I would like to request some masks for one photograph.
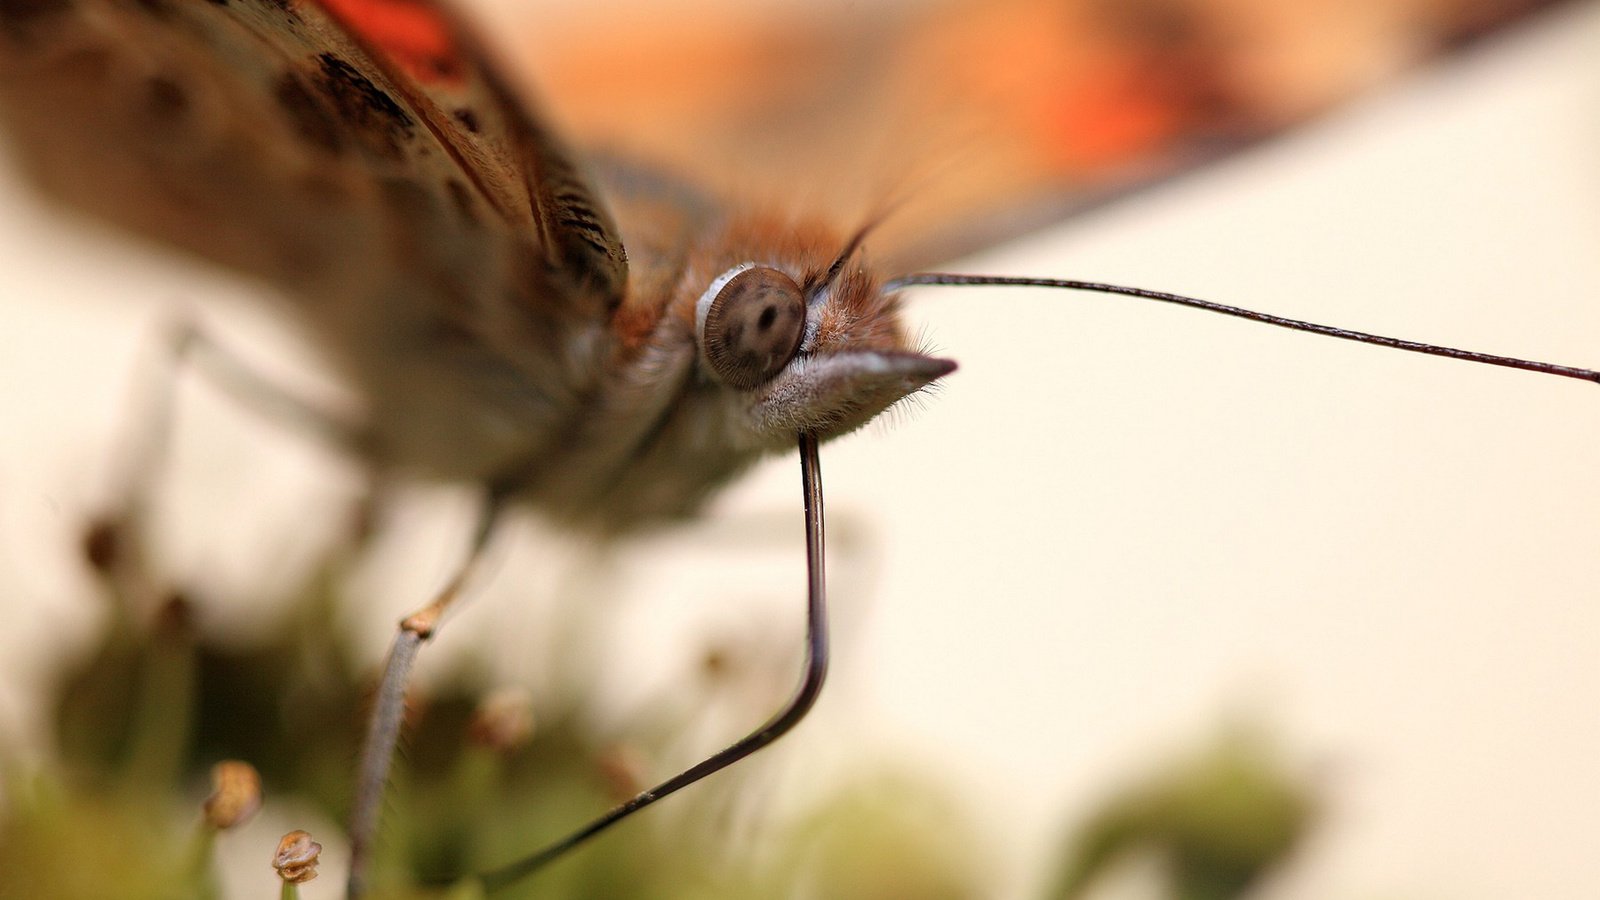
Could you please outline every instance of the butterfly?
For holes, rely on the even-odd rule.
[[[403,298],[420,272],[436,281],[451,271],[475,271],[475,277],[490,277],[493,272],[512,270],[513,263],[506,263],[506,257],[516,258],[514,251],[496,250],[492,241],[482,247],[461,247],[453,244],[446,234],[400,234],[400,240],[407,249],[416,251],[413,263],[422,268],[408,273],[390,271],[394,267],[394,250],[372,250],[385,238],[362,229],[355,219],[341,219],[338,214],[319,207],[318,211],[286,210],[279,203],[283,193],[277,187],[258,184],[261,194],[248,198],[230,194],[228,197],[239,205],[225,212],[217,208],[200,208],[200,218],[173,225],[173,216],[195,215],[195,207],[185,208],[180,202],[175,211],[138,203],[138,215],[152,216],[156,221],[142,221],[141,227],[154,232],[162,231],[162,227],[173,227],[191,237],[202,235],[205,240],[216,240],[221,250],[210,250],[211,255],[256,271],[294,271],[294,277],[327,277],[338,281],[339,279],[362,279],[382,270],[382,278],[395,279],[383,285],[386,298]],[[336,62],[323,60],[300,76],[304,85],[294,86],[293,82],[280,82],[275,91],[281,107],[287,97],[297,102],[300,93],[334,97],[334,102],[342,102],[351,109],[338,108],[342,115],[330,122],[353,122],[354,135],[338,136],[322,135],[322,143],[335,144],[345,140],[348,145],[362,147],[362,151],[381,159],[401,148],[403,128],[398,127],[394,111],[370,87],[377,84],[376,75],[358,70],[354,74]],[[402,197],[408,189],[390,183],[377,189],[363,189],[355,176],[342,175],[337,168],[318,167],[311,175],[330,180],[333,184],[319,184],[326,192],[353,191],[357,195],[357,206],[375,200],[400,205],[411,202],[402,220],[407,223],[427,223],[429,216],[421,214],[422,207],[437,213],[455,203],[454,211],[475,210],[469,203],[463,207],[447,176],[432,197]],[[433,443],[447,434],[459,437],[461,433],[455,429],[424,428],[413,422],[413,416],[405,412],[375,413],[374,420],[406,423],[406,428],[418,429],[414,434],[406,432],[405,439],[387,440],[381,444],[405,444],[405,452],[395,452],[404,461],[408,453],[416,453],[416,460],[428,460],[423,466],[449,476],[482,477],[483,472],[494,470],[484,462],[463,464],[451,457],[450,464],[437,464],[443,456],[429,456],[429,453],[443,453],[444,456],[456,452],[452,446],[443,450]],[[317,326],[323,333],[338,333],[339,328],[347,328],[347,335],[365,337],[381,332],[392,333],[399,327],[387,322],[381,329],[362,315],[379,308],[362,300],[349,306],[335,306],[316,313],[330,315],[331,319]],[[565,224],[568,234],[588,234],[595,237],[590,229],[605,231],[597,209],[581,198],[562,197],[562,190],[552,195],[552,207],[546,210],[546,218],[560,219]],[[191,102],[202,109],[205,98],[178,99],[182,86],[164,83],[160,74],[150,74],[140,90],[147,90],[146,98],[153,106],[140,113],[162,115],[172,113],[171,107],[187,107]],[[510,336],[494,327],[469,317],[459,322],[429,323],[429,328],[437,328],[441,346],[447,346],[452,331],[456,331],[456,338],[471,347],[497,336]],[[406,399],[407,403],[423,392],[415,387],[410,378],[428,379],[426,375],[418,375],[418,370],[406,364],[405,371],[383,376],[395,381],[368,384],[368,395],[375,399]],[[469,140],[445,154],[462,160],[483,160],[487,166],[497,162],[504,166],[504,147],[494,144],[493,136],[506,134],[504,128],[496,130],[496,125],[487,128],[491,136],[481,144]],[[486,116],[473,114],[470,123],[459,115],[459,109],[482,109],[485,104],[480,98],[464,107],[456,107],[452,126],[442,117],[423,117],[414,124],[418,130],[439,130],[446,127],[456,130],[457,127],[474,133],[469,125],[484,129]],[[216,221],[248,221],[246,217],[258,209],[270,214],[288,216],[297,226],[289,227],[285,220],[276,223],[251,223],[234,235],[225,229],[214,234],[200,229],[200,223],[216,223]],[[574,258],[617,259],[610,242],[575,239],[575,243],[561,252]],[[317,266],[317,253],[327,247],[354,248],[347,256],[341,256],[341,263],[349,263],[349,267]],[[573,282],[591,286],[606,282],[606,263],[595,263],[595,272],[584,266],[585,275]],[[506,197],[499,197],[499,203],[489,187],[478,186],[486,192],[482,196],[467,194],[467,200],[474,200],[498,209],[507,203]],[[97,198],[93,186],[72,185],[94,202],[127,202],[111,193]],[[392,306],[381,307],[382,315],[404,318],[411,314],[411,308],[399,301]],[[263,234],[286,235],[286,247],[267,247],[253,238]],[[374,364],[381,369],[390,358],[390,349],[358,348],[352,356],[360,356],[360,352],[373,352],[379,358]],[[191,203],[196,199],[174,184],[168,184],[172,197]],[[820,267],[825,273],[836,257],[819,256],[813,267]],[[315,123],[297,122],[305,135],[318,135]],[[429,415],[444,415],[422,401],[425,414],[420,417],[426,422]],[[192,148],[192,144],[176,140],[172,152],[181,152]],[[499,451],[487,453],[490,461],[506,460],[507,455]],[[399,339],[409,347],[419,342],[415,335]],[[92,146],[90,143],[70,143],[66,151]],[[97,63],[94,59],[74,59],[90,69]],[[313,293],[323,293],[319,284],[317,288],[290,285]],[[436,283],[430,290],[435,293],[451,293]],[[447,75],[434,59],[434,75]],[[427,67],[427,58],[413,61],[419,67]],[[95,128],[107,127],[105,122],[92,122]],[[283,264],[283,259],[294,259],[290,267]],[[310,223],[313,229],[299,227],[299,223]],[[131,104],[122,104],[117,109],[131,109]],[[223,108],[230,105],[213,97],[212,102],[221,102]],[[331,295],[338,296],[338,290],[327,288]],[[373,258],[363,256],[363,250],[373,253]],[[154,29],[171,29],[159,23]],[[50,107],[37,114],[46,117]],[[350,182],[341,187],[341,177]],[[306,26],[316,34],[317,26]],[[650,235],[642,243],[651,245]],[[72,163],[72,170],[78,171],[77,163]],[[426,82],[418,72],[410,72]],[[523,221],[523,226],[539,216]],[[317,231],[318,227],[326,227],[328,231]],[[446,231],[435,223],[430,226]],[[538,331],[534,331],[534,340],[538,340]],[[515,106],[514,102],[506,101],[507,106]],[[202,115],[199,125],[206,125]],[[489,445],[468,441],[467,444]],[[835,247],[835,253],[846,247]],[[375,264],[373,258],[383,258]],[[205,201],[205,194],[197,198]],[[715,279],[701,279],[713,283]],[[356,306],[366,312],[355,311]],[[509,178],[510,183],[515,183],[515,178]],[[418,300],[418,306],[427,306]],[[141,13],[154,17],[154,13]],[[806,279],[793,279],[799,283]],[[494,110],[493,102],[487,105]],[[237,35],[227,35],[232,40]],[[138,184],[132,185],[138,192]],[[530,189],[523,189],[525,195]]]

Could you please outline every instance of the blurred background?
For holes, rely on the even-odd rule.
[[[880,807],[922,811],[937,858],[971,860],[973,887],[938,896],[1041,897],[1129,790],[1160,791],[1164,775],[1239,745],[1302,800],[1257,897],[1590,897],[1600,880],[1600,567],[1600,483],[1593,470],[1600,402],[1593,386],[1362,347],[1118,299],[1029,291],[921,290],[909,313],[928,342],[963,365],[938,392],[823,450],[838,662],[815,718],[725,789],[707,828],[737,866],[743,834],[760,835],[859,773],[894,773]],[[1187,148],[1164,131],[1146,139],[1137,165],[1086,166],[1097,177],[1016,190],[1071,218],[1045,230],[1004,217],[993,233],[1027,232],[944,265],[954,271],[1086,278],[1169,290],[1345,327],[1575,365],[1600,366],[1599,3],[1565,3],[1415,69],[1411,61],[1439,47],[1383,36],[1403,5],[1366,4],[1378,28],[1306,28],[1355,62],[1317,67],[1313,48],[1280,51],[1307,87],[1228,106],[1230,127]],[[740,734],[783,698],[798,660],[803,567],[796,464],[770,462],[718,500],[701,523],[600,553],[521,520],[500,542],[493,577],[422,658],[425,690],[521,685],[537,722],[559,720],[600,747],[642,746],[647,783]],[[62,217],[31,195],[7,167],[0,188],[0,416],[9,434],[0,453],[0,733],[13,760],[51,759],[60,673],[101,642],[107,607],[76,551],[86,519],[105,499],[133,375],[171,309],[194,309],[268,370],[310,391],[337,393],[246,284]],[[197,625],[236,645],[283,630],[363,487],[357,469],[187,383],[172,460],[151,528],[155,568],[194,596]],[[470,497],[452,488],[404,487],[369,552],[343,572],[331,622],[363,677],[378,664],[395,618],[419,603],[448,570],[464,540]],[[619,137],[563,105],[563,61],[539,41],[577,48],[615,24],[505,3],[485,10],[498,43],[528,60],[559,120],[613,144]],[[260,895],[271,843],[288,827],[308,828],[338,856],[338,828],[315,803],[271,804],[226,874],[236,896]],[[1177,896],[1157,871],[1136,861],[1104,876],[1092,896]],[[688,814],[662,808],[610,840],[619,853],[650,830],[683,831]],[[1148,813],[1138,841],[1172,850],[1178,831]],[[338,878],[326,877],[305,895],[336,896]],[[959,196],[944,215],[981,217]],[[847,24],[856,5],[826,12]]]

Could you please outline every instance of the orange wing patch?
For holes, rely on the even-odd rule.
[[[453,28],[436,5],[407,0],[320,0],[321,5],[337,20],[370,47],[386,56],[410,77],[423,84],[441,84],[453,88],[460,88],[465,78],[462,49],[457,42]]]
[[[625,150],[743,202],[773,201],[832,218],[847,231],[892,205],[897,211],[873,234],[873,253],[916,268],[1019,234],[1138,185],[1182,171],[1289,128],[1350,98],[1392,75],[1554,0],[1395,0],[1354,4],[1334,0],[1156,0],[1121,4],[1095,0],[931,0],[925,3],[853,4],[831,16],[786,3],[765,16],[748,3],[711,0],[718,9],[696,21],[630,15],[624,23],[598,6],[575,8],[567,25],[526,30],[530,58],[559,118],[574,134],[608,148]]]

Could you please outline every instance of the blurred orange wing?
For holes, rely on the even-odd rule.
[[[599,12],[524,30],[530,58],[558,122],[587,143],[622,149],[743,201],[771,201],[830,215],[847,229],[891,209],[872,249],[906,266],[921,266],[1016,235],[1133,188],[1177,173],[1292,127],[1439,53],[1462,45],[1544,5],[1549,0],[1144,0],[1135,4],[1092,0],[940,0],[928,3],[779,5],[778,10],[707,0],[702,15]]]

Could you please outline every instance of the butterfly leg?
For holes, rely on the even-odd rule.
[[[191,370],[243,406],[346,451],[355,452],[363,445],[359,429],[306,399],[293,394],[256,371],[187,316],[164,329],[152,357],[142,366],[131,402],[128,424],[122,428],[123,447],[112,455],[116,467],[112,473],[110,495],[101,512],[92,518],[84,538],[84,552],[91,565],[118,589],[131,592],[130,597],[143,600],[154,584],[143,568],[137,538],[170,448],[178,380]]]
[[[733,744],[654,787],[644,791],[560,839],[519,860],[478,876],[476,881],[486,894],[505,888],[546,865],[635,812],[770,745],[794,727],[809,712],[820,694],[828,668],[829,648],[826,600],[824,512],[817,438],[808,434],[799,437],[807,552],[807,650],[804,671],[792,697],[762,725]]]
[[[491,489],[483,502],[472,540],[465,556],[448,581],[427,605],[402,619],[388,652],[361,751],[355,800],[349,823],[351,859],[347,883],[347,897],[353,900],[363,895],[372,846],[376,835],[381,805],[405,710],[405,695],[410,673],[421,645],[435,634],[444,615],[459,598],[480,565],[503,508],[503,494]]]

